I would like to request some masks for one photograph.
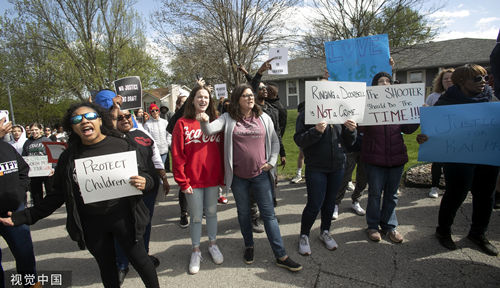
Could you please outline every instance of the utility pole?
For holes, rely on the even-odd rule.
[[[13,105],[10,90],[10,81],[7,81],[7,89],[9,102],[10,108],[10,112],[12,119],[12,123],[16,125],[14,112]]]

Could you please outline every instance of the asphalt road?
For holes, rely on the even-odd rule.
[[[339,220],[333,221],[332,228],[333,236],[340,246],[336,251],[328,251],[319,240],[319,218],[311,231],[311,256],[300,256],[297,251],[301,213],[306,201],[305,183],[295,184],[282,182],[279,186],[277,214],[287,253],[296,261],[303,265],[304,269],[296,274],[275,266],[271,249],[265,234],[255,234],[255,262],[247,266],[243,261],[243,242],[236,216],[236,209],[233,197],[229,194],[229,204],[218,206],[218,243],[224,256],[224,264],[215,266],[208,253],[206,232],[204,228],[201,247],[203,259],[199,274],[188,275],[188,268],[191,250],[189,230],[178,227],[179,211],[177,200],[177,186],[172,185],[172,192],[166,197],[161,196],[155,210],[150,248],[150,252],[158,257],[162,263],[157,269],[161,287],[409,287],[500,287],[500,258],[487,256],[466,238],[471,219],[471,199],[470,195],[459,211],[455,221],[453,237],[460,249],[451,252],[440,246],[434,236],[440,199],[427,198],[428,189],[402,188],[397,209],[400,233],[406,238],[402,244],[393,244],[385,238],[377,244],[368,240],[365,232],[366,222],[364,217],[357,216],[350,211],[350,192],[341,204]],[[72,287],[101,287],[97,264],[88,251],[81,251],[65,232],[65,209],[61,208],[52,215],[32,226],[32,234],[36,255],[38,271],[71,271]],[[494,211],[490,223],[489,240],[500,249],[500,211]],[[5,270],[11,272],[15,270],[15,262],[2,237],[0,243],[3,255],[2,264]],[[132,267],[122,287],[143,287],[142,282]],[[365,192],[361,201],[362,207],[366,206],[367,197]]]

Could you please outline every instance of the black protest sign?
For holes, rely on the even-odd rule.
[[[121,106],[121,110],[142,108],[142,87],[140,79],[138,76],[129,76],[131,77],[126,77],[114,81],[115,89],[117,94],[123,96],[123,102]]]

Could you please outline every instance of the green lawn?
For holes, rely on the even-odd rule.
[[[295,174],[297,166],[297,159],[299,150],[293,139],[293,136],[295,132],[295,126],[297,115],[298,114],[296,109],[292,110],[288,110],[287,127],[283,139],[283,143],[285,147],[287,163],[284,169],[279,166],[278,172],[280,176],[286,179],[291,179]],[[417,162],[418,152],[418,145],[416,141],[416,135],[420,133],[420,127],[415,133],[408,135],[404,135],[405,144],[406,144],[408,151],[409,162],[405,166],[405,170],[409,167],[415,165],[418,161]],[[356,175],[353,173],[353,177]]]

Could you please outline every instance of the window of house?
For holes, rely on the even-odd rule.
[[[287,106],[288,107],[292,106],[293,107],[297,106],[299,101],[299,84],[298,80],[287,80],[286,84],[287,84],[286,96]]]
[[[409,83],[425,83],[425,71],[423,70],[420,70],[416,71],[409,71],[408,73],[408,77]]]

